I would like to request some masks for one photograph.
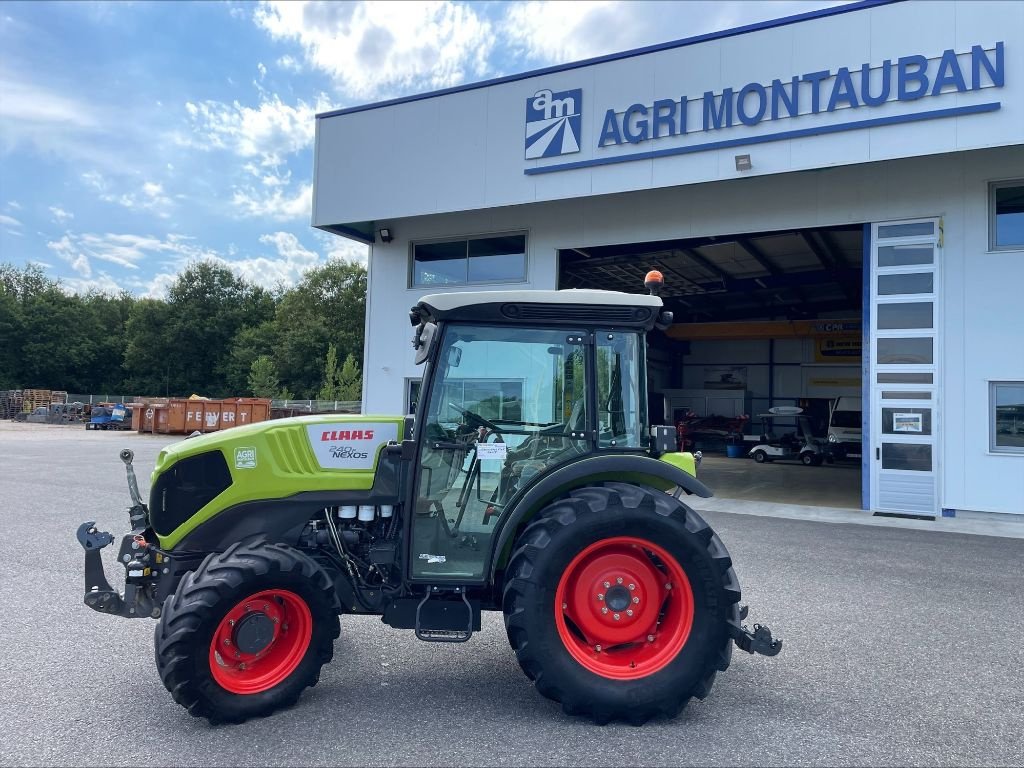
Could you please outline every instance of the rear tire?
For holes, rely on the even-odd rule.
[[[204,717],[213,722],[238,722],[266,715],[295,703],[304,689],[317,684],[322,666],[333,658],[333,642],[338,636],[340,607],[330,578],[311,558],[289,546],[250,539],[231,546],[224,553],[208,555],[196,571],[189,573],[166,601],[155,634],[155,656],[160,677],[175,701],[196,717]],[[244,621],[250,624],[245,636],[241,635]]]
[[[638,725],[655,716],[675,717],[693,696],[702,700],[710,691],[717,673],[730,666],[732,643],[729,624],[739,625],[740,588],[724,545],[700,516],[669,494],[646,487],[620,483],[606,483],[574,491],[543,509],[518,538],[508,568],[503,604],[507,633],[521,667],[543,695],[561,703],[566,714],[586,716],[600,725],[616,719]]]
[[[753,458],[756,463],[764,463],[767,459],[767,454],[762,450],[755,450],[752,455]]]
[[[800,459],[803,465],[808,466],[812,466],[816,464],[816,457],[814,453],[809,452],[805,452],[800,455]]]

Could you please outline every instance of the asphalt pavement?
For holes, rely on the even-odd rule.
[[[344,618],[333,662],[294,708],[243,725],[210,727],[173,703],[154,670],[151,620],[125,620],[96,614],[82,604],[82,552],[73,534],[81,521],[92,520],[118,537],[127,530],[128,497],[119,448],[133,447],[144,494],[155,453],[173,439],[9,423],[0,425],[0,642],[5,658],[0,677],[0,765],[130,765],[1022,765],[1024,710],[1024,540],[773,518],[717,512],[706,514],[732,554],[752,620],[768,624],[786,645],[775,659],[737,653],[704,702],[692,702],[676,720],[600,727],[569,716],[533,690],[509,648],[499,615],[485,615],[483,631],[463,645],[426,644],[371,617]],[[109,577],[119,576],[112,546],[105,551]]]

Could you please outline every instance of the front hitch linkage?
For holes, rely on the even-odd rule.
[[[130,618],[159,617],[160,610],[150,593],[149,583],[159,572],[158,568],[165,560],[161,553],[152,551],[143,534],[147,524],[148,510],[142,501],[132,464],[133,451],[126,449],[121,451],[120,458],[125,464],[132,505],[128,512],[133,532],[123,537],[117,560],[126,568],[126,583],[123,595],[112,587],[106,577],[99,551],[112,543],[115,537],[108,532],[101,532],[95,526],[95,521],[84,522],[77,530],[77,539],[85,551],[85,604],[97,611]]]
[[[752,632],[745,624],[730,623],[730,633],[737,646],[742,650],[752,654],[758,654],[768,656],[775,656],[781,651],[783,643],[782,639],[773,639],[771,631],[768,627],[759,624],[755,624]],[[746,620],[748,613],[748,606],[740,606],[740,621]]]

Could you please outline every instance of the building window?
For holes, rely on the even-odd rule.
[[[1007,250],[1024,249],[1024,180],[1013,181],[990,184],[990,250]]]
[[[466,285],[511,282],[523,282],[526,277],[526,235],[515,234],[441,242],[417,243],[413,245],[412,286],[419,287]]]
[[[990,382],[991,435],[989,448],[994,452],[1024,454],[1024,381],[1016,382]]]

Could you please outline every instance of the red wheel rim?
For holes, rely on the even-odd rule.
[[[605,678],[624,680],[643,678],[660,670],[674,659],[685,644],[692,628],[694,609],[692,590],[687,576],[675,558],[662,548],[646,540],[632,537],[610,537],[588,546],[575,557],[562,574],[555,594],[555,618],[560,638],[571,656],[585,668]]]
[[[255,694],[271,689],[289,677],[303,659],[312,638],[312,617],[306,602],[296,594],[283,590],[267,590],[255,594],[238,603],[221,620],[211,640],[209,662],[213,678],[223,689],[236,694]]]

